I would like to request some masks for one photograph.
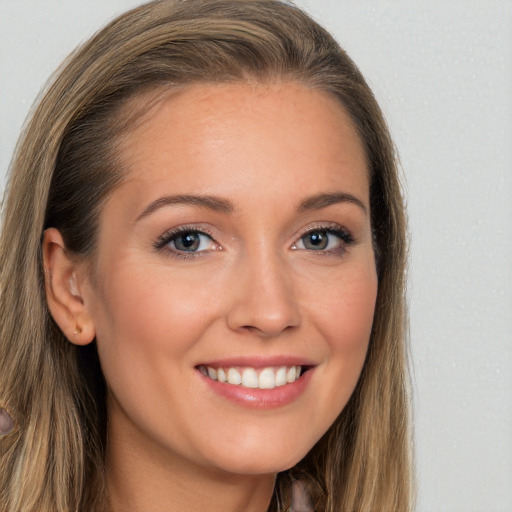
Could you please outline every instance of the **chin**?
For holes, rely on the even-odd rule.
[[[302,447],[296,445],[290,449],[276,448],[275,444],[268,443],[263,446],[255,446],[252,450],[242,446],[237,450],[226,451],[216,456],[213,463],[217,466],[230,473],[242,475],[253,475],[276,474],[280,472],[285,471],[293,467],[304,458],[311,449],[313,445],[309,445]]]

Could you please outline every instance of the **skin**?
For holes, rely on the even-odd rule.
[[[294,83],[199,85],[168,95],[153,107],[123,141],[122,160],[128,170],[125,182],[110,196],[100,216],[97,251],[92,266],[69,257],[59,233],[52,228],[45,233],[44,252],[48,300],[52,315],[72,342],[85,345],[95,338],[109,391],[109,443],[107,459],[108,485],[114,511],[188,511],[211,510],[260,512],[268,507],[276,473],[295,465],[327,430],[349,399],[362,369],[370,334],[378,288],[371,234],[368,174],[361,142],[342,107],[332,96]],[[295,400],[281,407],[256,409],[231,401],[213,391],[196,367],[203,362],[236,357],[294,356],[310,361],[313,367],[307,387]],[[179,226],[205,231],[200,252],[188,253],[185,259],[172,243],[155,247],[162,235]],[[147,208],[163,196],[192,194],[212,197],[230,202],[231,211],[190,204],[168,204]],[[339,229],[353,237],[350,244],[331,231],[328,249],[306,248],[307,232]],[[325,201],[298,208],[313,196],[333,193],[350,195],[354,200]]]

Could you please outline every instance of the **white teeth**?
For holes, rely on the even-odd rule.
[[[273,389],[275,386],[275,376],[273,368],[266,368],[259,374],[259,389]]]
[[[297,376],[296,368],[297,367],[293,366],[288,369],[286,377],[287,382],[290,383],[295,381]]]
[[[275,374],[275,386],[282,386],[286,384],[287,382],[286,376],[287,374],[286,367],[280,367]]]
[[[268,367],[258,370],[252,367],[239,368],[241,367],[217,368],[201,365],[198,368],[201,373],[213,380],[234,385],[241,385],[248,388],[271,389],[295,382],[301,376],[301,366],[292,366]]]
[[[227,380],[229,384],[237,385],[241,384],[242,380],[241,376],[238,370],[234,368],[229,368],[227,376]]]
[[[246,387],[253,388],[258,388],[259,383],[258,378],[258,376],[254,368],[245,368],[242,375],[242,385]]]

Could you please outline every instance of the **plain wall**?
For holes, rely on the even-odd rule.
[[[512,30],[512,4],[510,0],[381,1],[359,0],[301,0],[297,1],[332,31],[365,74],[387,117],[401,157],[409,209],[411,240],[410,287],[409,291],[419,512],[512,512]],[[4,182],[14,145],[25,118],[42,85],[66,55],[114,15],[140,2],[135,0],[0,0],[0,186]]]

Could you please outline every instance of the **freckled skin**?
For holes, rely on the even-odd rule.
[[[332,96],[292,83],[265,85],[229,84],[220,86],[198,85],[172,95],[156,105],[123,142],[122,158],[129,170],[126,181],[112,194],[101,215],[97,258],[93,277],[84,273],[84,301],[93,318],[101,363],[109,390],[109,479],[114,493],[129,495],[135,511],[138,502],[164,507],[165,495],[181,504],[177,483],[198,501],[202,491],[193,481],[197,477],[211,493],[208,482],[232,476],[241,490],[244,482],[251,482],[252,496],[242,503],[268,503],[274,475],[298,462],[327,430],[347,402],[355,386],[365,358],[373,317],[377,285],[370,224],[368,175],[361,143],[345,112]],[[268,410],[255,410],[236,404],[211,391],[195,368],[198,364],[227,357],[289,355],[310,359],[315,366],[307,389],[292,403]],[[155,243],[165,232],[184,225],[208,232],[206,250],[182,258],[169,244],[156,250]],[[199,206],[167,205],[135,220],[152,201],[169,194],[199,194],[223,198],[235,207],[231,214]],[[351,233],[354,243],[339,243],[336,251],[304,250],[303,234],[326,224],[340,226]],[[367,209],[345,202],[312,211],[298,212],[297,207],[306,197],[335,191],[353,194]]]

